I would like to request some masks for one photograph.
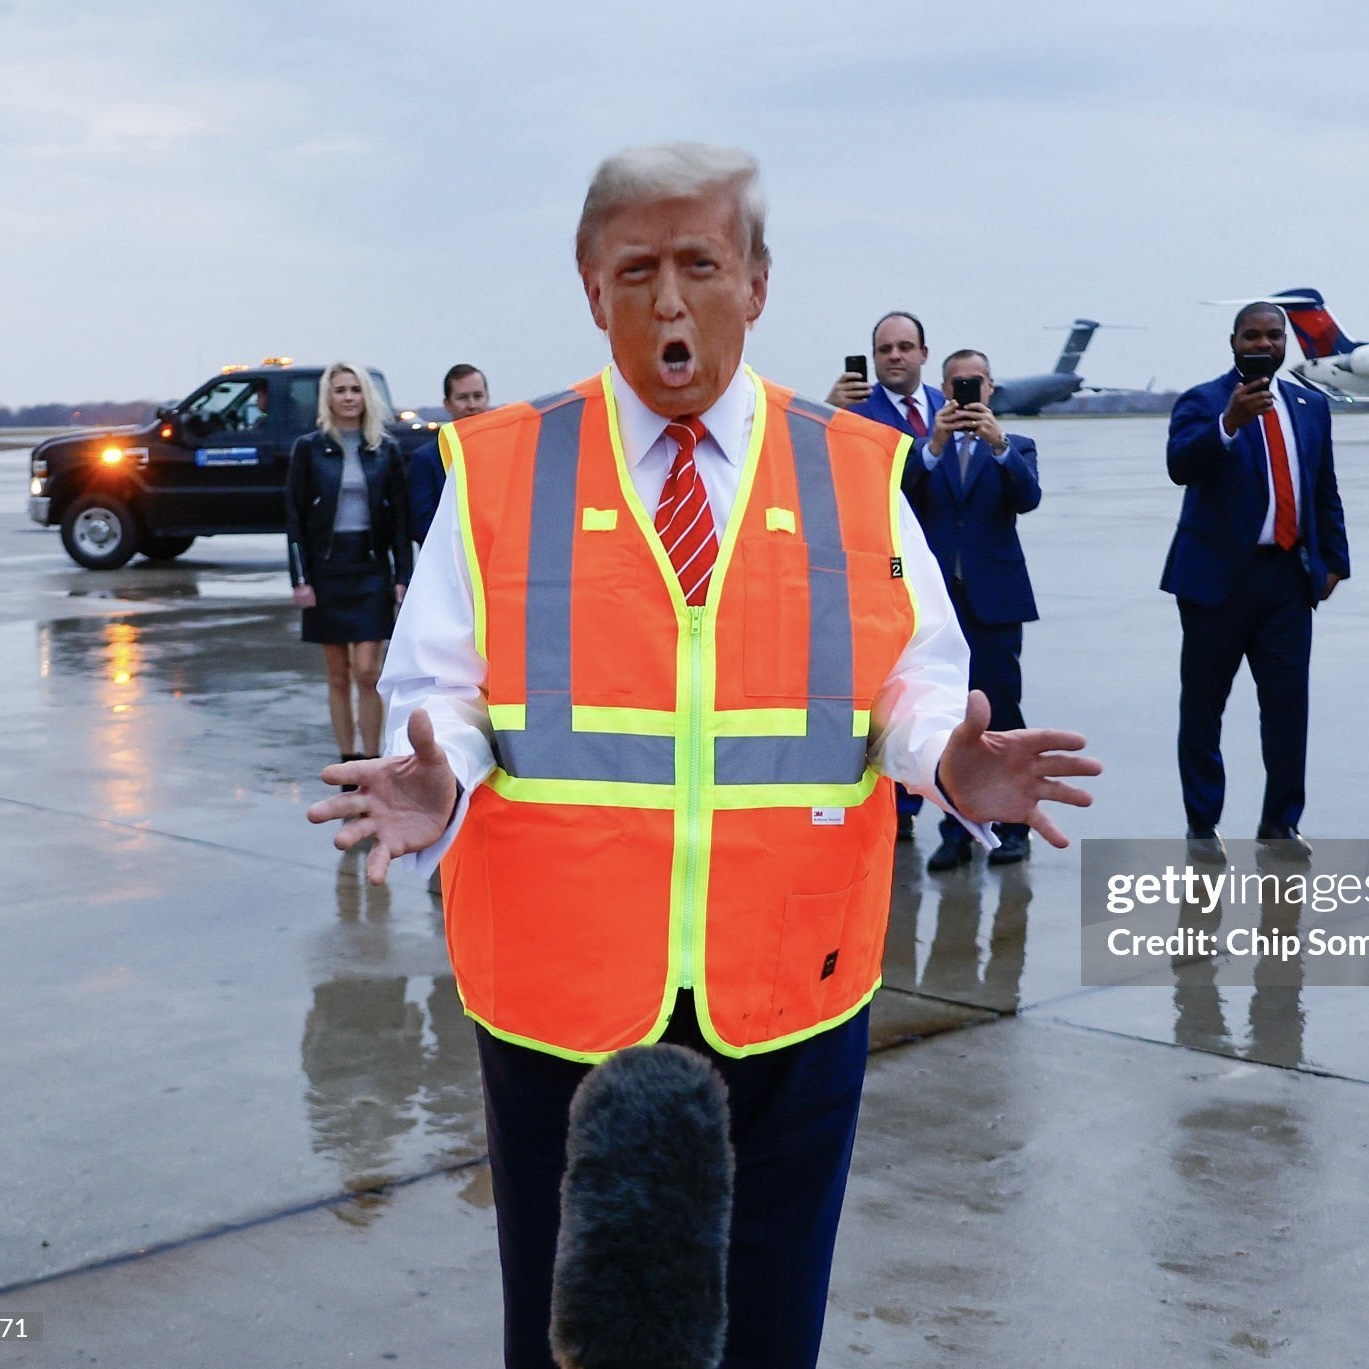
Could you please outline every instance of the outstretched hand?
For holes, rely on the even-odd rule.
[[[318,824],[341,818],[346,822],[334,838],[334,846],[344,851],[371,837],[376,840],[367,858],[367,875],[371,884],[383,884],[392,858],[429,847],[440,837],[450,821],[460,791],[443,749],[437,744],[427,711],[418,708],[409,718],[407,734],[414,751],[412,755],[345,762],[325,767],[320,776],[329,785],[357,785],[355,792],[342,793],[313,804],[307,811],[309,821]]]
[[[1081,751],[1086,739],[1077,732],[1046,729],[1024,729],[1000,732],[986,731],[991,709],[984,693],[977,690],[969,694],[965,719],[951,734],[940,761],[939,778],[944,789],[964,816],[978,823],[997,822],[1026,823],[1054,847],[1066,847],[1069,840],[1041,808],[1043,800],[1087,808],[1093,801],[1090,793],[1058,778],[1101,774],[1102,764],[1092,757],[1062,754]]]

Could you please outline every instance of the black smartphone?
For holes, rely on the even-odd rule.
[[[956,404],[962,407],[980,402],[982,385],[980,376],[957,376],[952,379],[952,397]]]
[[[866,355],[849,355],[844,358],[844,372],[857,374],[861,380],[868,380],[867,361]]]
[[[1267,354],[1248,354],[1236,357],[1235,362],[1239,375],[1244,383],[1260,379],[1271,380],[1278,368],[1274,356]]]

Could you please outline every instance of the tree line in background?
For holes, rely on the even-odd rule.
[[[127,402],[96,402],[77,405],[46,404],[17,407],[0,406],[0,427],[39,428],[47,427],[137,425],[148,423],[155,417],[157,404],[150,400]]]

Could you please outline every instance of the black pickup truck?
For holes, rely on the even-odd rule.
[[[29,517],[43,526],[60,525],[64,548],[79,565],[91,569],[114,569],[140,553],[152,559],[171,559],[185,552],[197,537],[226,533],[283,533],[285,526],[284,488],[290,451],[296,438],[316,426],[318,389],[323,369],[270,361],[254,368],[232,368],[206,382],[178,404],[158,410],[157,420],[147,426],[84,431],[52,437],[34,449],[31,457]],[[405,416],[390,428],[406,453],[427,438],[435,425]],[[372,369],[371,376],[388,404],[390,399],[384,376]]]

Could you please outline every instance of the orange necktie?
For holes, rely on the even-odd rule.
[[[1279,549],[1288,550],[1296,546],[1298,531],[1296,504],[1287,451],[1281,424],[1276,411],[1270,410],[1261,415],[1269,455],[1275,498],[1274,540]]]
[[[663,489],[655,518],[655,526],[680,581],[687,605],[698,606],[704,603],[711,574],[718,552],[718,542],[706,491],[694,460],[696,444],[707,434],[704,425],[694,416],[668,422],[665,433],[680,444]]]

